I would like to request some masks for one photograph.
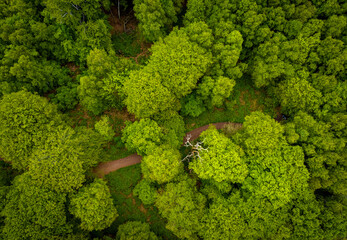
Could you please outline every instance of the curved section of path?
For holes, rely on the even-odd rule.
[[[102,177],[107,174],[114,171],[118,170],[118,169],[133,165],[140,163],[143,157],[137,154],[133,154],[124,158],[112,161],[101,163],[92,171],[95,173],[100,177]],[[228,122],[222,122],[218,123],[214,123],[200,127],[189,132],[188,132],[184,138],[184,142],[186,142],[187,136],[190,136],[190,139],[193,140],[197,139],[203,131],[207,130],[210,125],[214,125],[217,129],[221,129],[227,124],[231,124]],[[235,127],[238,126],[238,127],[243,125],[240,123],[232,123]]]

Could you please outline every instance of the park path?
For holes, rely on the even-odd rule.
[[[100,177],[102,177],[107,174],[114,171],[118,170],[118,169],[133,165],[140,163],[143,157],[137,154],[133,154],[124,158],[107,162],[100,163],[93,171],[96,174]],[[222,122],[218,123],[214,123],[197,128],[187,133],[185,137],[184,138],[184,143],[186,140],[188,135],[190,136],[190,140],[194,140],[198,138],[203,131],[207,130],[210,125],[214,125],[217,129],[221,129],[225,126],[224,125],[230,123],[228,122]],[[240,124],[234,123],[234,124],[238,125],[242,125]]]

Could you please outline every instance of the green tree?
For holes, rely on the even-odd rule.
[[[6,204],[5,207],[1,213],[1,215],[5,217],[5,224],[2,230],[3,236],[7,239],[52,239],[57,236],[62,236],[72,232],[72,225],[67,223],[66,212],[66,195],[49,190],[45,188],[38,187],[33,179],[28,174],[24,174],[16,177],[7,196]]]
[[[305,161],[303,149],[298,146],[289,146],[284,135],[284,128],[268,116],[260,112],[254,112],[249,116],[247,116],[242,129],[232,136],[245,150],[246,156],[245,156],[249,174],[244,181],[241,188],[246,192],[250,193],[257,198],[264,199],[270,202],[275,209],[283,206],[299,196],[301,191],[305,191],[308,187],[309,173],[304,163]]]
[[[126,127],[122,130],[122,140],[127,148],[131,151],[136,151],[140,155],[146,155],[151,153],[157,145],[158,146],[162,142],[163,136],[162,130],[158,124],[154,120],[148,119],[142,119],[133,123],[128,122]]]
[[[146,205],[150,205],[154,203],[156,199],[157,195],[157,191],[154,186],[151,185],[151,181],[144,179],[142,179],[135,187],[133,191],[134,196],[138,196],[142,202]]]
[[[285,81],[279,85],[278,90],[278,95],[282,106],[284,111],[291,114],[296,112],[300,110],[305,111],[312,112],[318,109],[321,103],[322,94],[318,90],[314,89],[308,81],[304,79],[299,77],[294,77],[296,78],[291,78]]]
[[[225,99],[229,97],[236,83],[235,81],[229,78],[223,76],[215,77],[205,76],[202,80],[200,84],[198,86],[197,93],[201,99],[208,103],[209,102],[210,102],[210,106],[214,106],[221,107],[223,104]]]
[[[285,141],[283,134],[284,132],[284,127],[282,126],[269,116],[257,111],[258,112],[252,112],[249,116],[245,117],[245,121],[243,125],[243,129],[237,133],[232,137],[237,141],[237,144],[241,137],[241,144],[248,155],[264,155],[273,151]]]
[[[148,41],[152,42],[157,40],[165,35],[165,21],[169,20],[165,17],[165,10],[164,10],[160,0],[147,0],[146,2],[137,0],[134,3],[134,9],[136,18],[140,21],[139,28],[146,39]],[[173,1],[168,1],[171,2]]]
[[[281,35],[277,34],[271,39],[261,44],[257,50],[256,55],[251,66],[250,71],[256,87],[260,87],[267,86],[273,84],[279,78],[288,72],[285,67],[286,63],[279,58],[280,53]]]
[[[68,53],[68,58],[72,61],[79,63],[84,63],[90,52],[94,49],[104,49],[108,51],[108,52],[112,52],[112,43],[110,30],[111,26],[105,19],[99,19],[94,21],[84,22],[78,25],[74,31],[73,29],[74,35],[75,35],[73,39],[69,38],[65,40],[62,44],[64,46],[64,50]]]
[[[62,111],[73,110],[78,103],[78,99],[77,86],[79,85],[73,82],[72,83],[68,83],[67,86],[62,86],[56,89],[56,94],[52,94],[48,96],[50,97],[52,102],[57,105],[58,109]]]
[[[87,59],[88,70],[85,75],[79,78],[80,84],[77,89],[81,104],[89,111],[96,115],[100,114],[107,109],[114,107],[120,108],[123,106],[121,102],[124,98],[123,85],[129,74],[129,70],[136,68],[131,61],[117,59],[111,54],[115,54],[112,51],[108,53],[103,49],[94,49],[89,52]]]
[[[222,198],[217,198],[210,206],[207,213],[203,217],[201,221],[203,226],[199,235],[204,239],[240,239],[241,236],[246,227],[246,223],[235,205],[227,200]]]
[[[192,93],[183,98],[182,98],[181,102],[182,108],[180,112],[184,115],[187,116],[197,117],[201,115],[206,109],[204,105],[204,103],[201,97],[196,94]],[[203,86],[203,84],[200,84],[199,87]]]
[[[0,24],[1,57],[0,66],[1,70],[0,79],[0,95],[26,89],[33,92],[36,91],[43,93],[67,82],[70,81],[67,69],[60,64],[59,60],[63,59],[66,55],[61,44],[63,40],[63,34],[58,34],[61,26],[42,22],[41,14],[42,6],[40,1],[33,2],[20,0],[21,1],[4,2],[5,6],[1,8],[0,13],[1,17]],[[70,37],[65,35],[64,37]]]
[[[271,152],[269,152],[264,156],[254,156],[256,157],[249,156],[248,160],[249,162],[248,166],[250,174],[244,181],[242,188],[247,192],[251,193],[258,198],[265,199],[271,203],[273,208],[278,208],[290,203],[293,199],[297,198],[300,194],[308,188],[309,173],[304,164],[304,154],[302,150],[299,146],[294,147],[290,146],[284,146],[282,147],[278,147]]]
[[[152,46],[152,55],[147,66],[151,67],[162,76],[161,83],[173,94],[178,98],[180,98],[190,93],[196,85],[198,80],[204,75],[211,63],[211,54],[190,40],[184,29],[182,30],[175,30],[171,32],[169,36],[159,41]]]
[[[330,36],[335,38],[339,37],[346,28],[347,23],[347,19],[346,16],[341,15],[337,16],[338,15],[333,15],[329,17],[329,18],[324,24],[324,31],[326,36]]]
[[[163,142],[168,145],[172,147],[177,147],[177,148],[181,146],[185,135],[185,124],[183,118],[176,112],[166,112],[161,115],[161,117],[159,114],[158,119],[158,123],[162,129],[163,135]]]
[[[157,42],[152,46],[152,55],[147,65],[141,70],[131,73],[129,79],[125,83],[124,88],[127,95],[125,102],[129,111],[133,113],[138,117],[149,117],[159,115],[166,111],[175,111],[180,110],[179,99],[192,92],[198,81],[208,69],[211,62],[211,54],[190,40],[184,30],[174,30],[171,34],[164,39]]]
[[[133,113],[136,117],[141,118],[149,117],[159,113],[171,109],[178,110],[180,106],[178,102],[170,91],[161,84],[159,74],[145,66],[142,70],[131,72],[128,80],[124,84],[124,89],[126,96],[125,103],[129,112]]]
[[[69,25],[73,27],[76,27],[83,22],[87,22],[95,20],[101,18],[103,14],[102,15],[101,7],[108,9],[110,8],[110,0],[96,1],[90,1],[76,0],[72,1],[68,0],[44,0],[43,2],[45,7],[46,7],[43,13],[46,16],[57,21],[58,23],[63,24]]]
[[[194,185],[194,181],[190,179],[183,179],[178,182],[172,182],[167,184],[163,193],[159,194],[155,205],[157,206],[162,216],[168,219],[168,224],[167,222],[166,228],[173,232],[177,237],[181,238],[194,239],[198,239],[197,236],[200,231],[202,226],[200,222],[204,214],[206,199],[203,195],[196,190]]]
[[[43,146],[47,138],[52,132],[56,131],[56,127],[65,125],[62,115],[58,112],[56,107],[50,103],[44,98],[25,91],[18,92],[6,95],[1,99],[0,106],[0,154],[4,159],[4,160],[12,163],[13,168],[21,170],[25,170],[29,164],[29,158],[33,150],[42,146]]]
[[[89,231],[96,230],[101,230],[109,227],[118,215],[117,210],[113,204],[110,192],[107,186],[106,182],[100,179],[96,179],[93,183],[79,189],[78,193],[71,196],[69,210],[73,215],[81,220],[80,227],[85,230]]]
[[[321,211],[320,219],[322,223],[321,227],[325,230],[323,233],[323,238],[328,239],[344,238],[347,234],[346,227],[346,220],[345,222],[346,216],[347,204],[345,195],[336,195],[334,196],[330,196],[322,199],[320,202],[324,207]]]
[[[112,141],[115,134],[115,133],[113,130],[111,125],[110,124],[110,118],[106,115],[104,115],[95,125],[95,130],[101,134],[105,139],[107,141]]]
[[[96,76],[90,75],[92,76],[83,76],[79,79],[80,81],[80,86],[78,86],[78,94],[81,101],[82,106],[95,115],[98,115],[105,111],[107,107],[102,98],[98,97],[99,91],[98,91],[102,86],[102,84]]]
[[[347,123],[347,118],[345,114],[332,115],[328,122],[316,120],[310,115],[304,112],[300,112],[294,116],[294,120],[286,125],[286,135],[288,142],[294,145],[298,144],[302,146],[304,150],[306,159],[305,161],[310,172],[311,176],[310,181],[310,185],[312,189],[326,189],[336,194],[346,194],[347,190],[345,186],[347,181],[346,174],[346,152],[345,148],[346,142],[346,134],[344,130]]]
[[[88,169],[97,163],[100,158],[102,140],[89,134],[89,137],[87,131],[76,133],[71,127],[66,129],[58,129],[57,132],[48,137],[45,144],[42,144],[39,149],[35,150],[30,158],[29,170],[28,173],[36,182],[38,184],[46,188],[51,189],[57,192],[72,192],[80,188],[85,180],[85,174]],[[95,148],[93,142],[95,141],[100,141]]]
[[[178,150],[169,147],[164,145],[162,145],[155,148],[146,156],[144,156],[141,164],[141,168],[144,178],[153,181],[155,181],[160,184],[172,181],[178,175],[183,172],[183,165],[181,161],[181,156]]]
[[[30,50],[23,46],[18,46],[12,45],[12,47],[6,50],[5,55],[1,63],[2,74],[0,76],[0,81],[1,85],[0,94],[9,93],[26,89],[33,92],[37,91],[41,93],[41,94],[50,90],[55,86],[59,84],[63,84],[70,80],[66,73],[68,73],[67,69],[63,68],[55,61],[48,61],[44,59],[39,59],[36,57],[39,53],[35,50]]]
[[[129,222],[123,224],[119,226],[118,231],[116,237],[117,240],[157,240],[159,239],[154,233],[150,231],[150,227],[148,223],[144,223],[137,221],[127,221]]]
[[[146,1],[134,0],[134,9],[136,18],[139,20],[139,28],[142,33],[147,41],[153,42],[157,40],[161,37],[165,36],[167,30],[172,27],[173,23],[177,22],[176,14],[181,10],[183,0],[144,0]]]
[[[201,179],[212,179],[218,182],[226,181],[236,183],[242,183],[248,174],[248,169],[242,149],[235,144],[229,139],[222,134],[219,133],[214,127],[210,127],[209,129],[203,132],[199,137],[204,140],[202,141],[201,150],[193,147],[193,151],[197,151],[193,159],[189,164],[189,168],[194,170]]]

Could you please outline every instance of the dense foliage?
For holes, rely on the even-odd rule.
[[[228,239],[302,239],[331,240],[347,238],[347,84],[346,80],[347,54],[347,2],[342,0],[133,0],[88,0],[0,0],[0,239],[89,239],[98,240],[121,239]],[[120,158],[135,152],[143,157],[136,174],[103,181],[95,175],[103,173],[91,170],[99,163]],[[187,131],[209,123],[231,121],[243,123],[236,128],[230,127],[220,131],[212,125],[199,135],[196,131],[185,137]],[[157,219],[141,219],[132,212],[132,208],[152,216],[162,215]],[[125,159],[114,164],[123,164]]]
[[[0,131],[0,140],[1,142],[0,153],[4,160],[11,162],[13,167],[20,170],[24,170],[28,167],[29,163],[28,159],[34,149],[37,148],[42,147],[50,134],[59,126],[64,124],[62,115],[58,111],[56,107],[43,98],[25,91],[20,91],[15,93],[5,95],[1,100],[0,107],[0,122],[1,126]]]

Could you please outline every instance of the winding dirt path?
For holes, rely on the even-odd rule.
[[[141,162],[142,158],[143,157],[137,154],[133,154],[124,158],[112,161],[101,163],[95,168],[94,168],[93,172],[99,176],[99,177],[103,177],[103,176],[108,174],[109,173],[117,170],[121,168],[137,164]],[[184,138],[184,143],[186,140],[188,135],[190,135],[190,139],[193,140],[197,139],[203,131],[207,130],[210,125],[214,125],[217,129],[222,129],[225,125],[229,123],[230,122],[222,122],[218,123],[214,123],[200,127],[189,132],[188,132]],[[239,126],[240,126],[243,124],[237,123],[232,123]]]

